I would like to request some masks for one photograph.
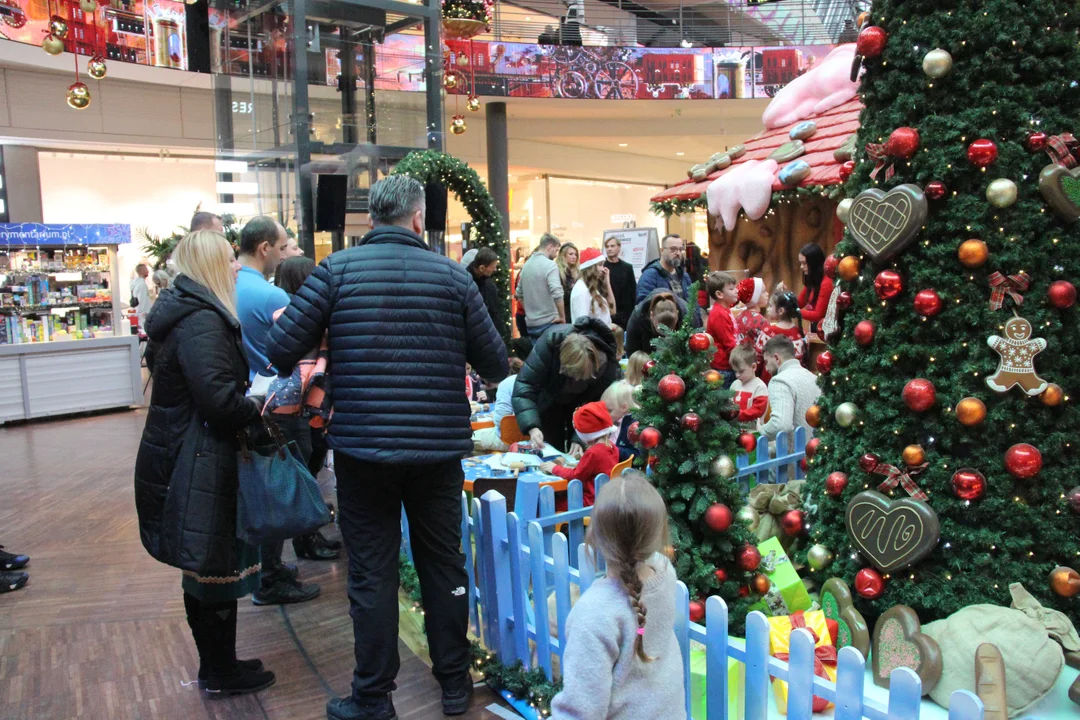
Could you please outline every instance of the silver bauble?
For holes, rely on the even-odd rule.
[[[736,472],[736,468],[735,464],[729,456],[721,455],[714,460],[710,469],[712,475],[728,479],[734,476]]]
[[[851,207],[854,203],[854,199],[850,198],[846,198],[838,203],[836,213],[837,218],[845,225],[849,225]]]
[[[745,506],[740,509],[736,515],[736,520],[745,525],[750,529],[754,529],[758,520],[758,514],[754,509],[748,506]]]
[[[924,57],[922,66],[925,74],[929,77],[935,79],[939,79],[947,75],[951,72],[953,65],[953,58],[949,52],[941,48],[937,48],[927,53]]]
[[[991,182],[987,189],[986,194],[987,199],[995,208],[1006,208],[1014,204],[1017,199],[1017,186],[1012,180],[1000,178]]]
[[[833,553],[825,546],[821,544],[815,544],[807,551],[807,560],[809,565],[813,570],[818,571],[824,570],[834,559]]]
[[[835,418],[838,424],[842,427],[850,427],[856,420],[858,412],[857,406],[854,403],[846,402],[839,405],[835,411]]]

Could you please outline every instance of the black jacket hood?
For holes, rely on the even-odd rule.
[[[610,361],[619,362],[616,353],[616,342],[614,334],[608,325],[594,317],[586,316],[578,319],[573,325],[574,331],[588,337],[596,346],[604,351]]]
[[[229,327],[235,329],[239,328],[239,321],[219,303],[215,296],[204,286],[182,274],[174,279],[172,286],[163,291],[154,303],[147,318],[146,327],[148,337],[155,342],[162,342],[176,325],[191,314],[203,310],[211,310],[220,315]]]

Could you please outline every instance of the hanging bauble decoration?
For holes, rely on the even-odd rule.
[[[1080,515],[1080,486],[1076,486],[1066,493],[1066,503],[1073,514]]]
[[[839,172],[839,177],[841,182],[845,182],[850,178],[854,171],[856,166],[855,162],[852,160],[848,160],[840,165]]]
[[[704,373],[703,377],[709,385],[718,385],[723,383],[723,376],[717,370],[710,369]]]
[[[931,288],[927,288],[919,291],[914,298],[914,308],[917,314],[926,317],[933,317],[940,313],[943,308],[943,304],[942,300],[935,290]]]
[[[662,437],[659,431],[653,427],[646,427],[645,429],[641,430],[639,440],[641,447],[648,450],[656,447],[660,444]]]
[[[698,623],[705,619],[706,613],[706,608],[705,603],[697,600],[689,602],[689,611],[688,615],[691,622]]]
[[[871,600],[878,598],[884,593],[884,581],[880,573],[876,570],[872,568],[863,568],[856,574],[855,583],[856,592],[863,598]]]
[[[442,25],[446,39],[467,39],[488,31],[492,20],[492,9],[493,3],[489,0],[481,2],[472,2],[460,0],[444,0],[442,4]]]
[[[876,26],[869,26],[862,29],[858,36],[856,47],[856,53],[864,58],[870,59],[879,57],[883,52],[886,46],[888,39],[888,34],[883,28]]]
[[[981,267],[988,261],[988,249],[986,245],[982,240],[974,239],[970,239],[962,242],[958,250],[958,257],[961,263],[966,267],[970,269],[976,269]]]
[[[92,15],[97,12],[98,7],[97,0],[79,0],[79,6],[83,13],[88,15]]]
[[[99,55],[95,55],[88,61],[87,70],[88,73],[93,79],[100,80],[105,78],[107,73],[107,66],[104,58]]]
[[[1049,138],[1046,133],[1041,131],[1029,133],[1025,140],[1025,146],[1028,151],[1035,153],[1045,151],[1047,147]]]
[[[628,428],[627,436],[630,443],[636,445],[640,438],[640,424],[638,421],[634,421]]]
[[[1064,392],[1060,385],[1051,382],[1040,396],[1042,403],[1048,407],[1055,407],[1061,404],[1064,398]]]
[[[1075,303],[1077,298],[1077,291],[1074,285],[1068,281],[1061,280],[1052,282],[1048,290],[1048,298],[1050,303],[1054,308],[1062,310],[1072,307]]]
[[[924,193],[929,200],[941,200],[947,193],[947,187],[943,182],[935,180],[928,183],[927,184],[924,189]]]
[[[644,363],[643,368],[643,376],[648,377],[653,369],[657,364],[656,360],[650,359]]]
[[[856,342],[862,346],[867,346],[871,344],[874,338],[876,330],[874,323],[869,320],[863,320],[856,324],[853,332]]]
[[[453,90],[457,88],[458,82],[458,78],[456,73],[447,73],[444,77],[443,84],[445,89],[449,90]]]
[[[832,497],[840,497],[848,485],[849,479],[846,473],[838,471],[829,474],[826,479],[825,486],[825,490],[828,495]]]
[[[659,464],[659,460],[658,456],[654,455],[650,455],[647,462],[647,465],[649,469],[655,470]]]
[[[718,584],[726,582],[728,578],[728,574],[726,570],[722,568],[717,568],[714,573],[714,576]]]
[[[936,400],[936,389],[931,381],[917,377],[906,384],[902,392],[902,398],[906,406],[913,412],[925,412],[933,406]]]
[[[839,426],[847,428],[851,426],[857,418],[858,410],[856,405],[851,402],[845,402],[837,406],[834,415]]]
[[[761,554],[757,547],[747,544],[740,548],[736,554],[736,562],[739,568],[747,572],[755,571],[760,566],[761,560]]]
[[[833,560],[833,553],[825,546],[821,544],[815,544],[808,549],[807,556],[807,560],[810,567],[816,571],[821,571],[830,565]]]
[[[64,18],[58,15],[52,15],[49,22],[49,33],[54,36],[62,40],[67,38],[68,32],[69,30],[67,22]]]
[[[865,453],[860,458],[858,462],[861,469],[865,472],[870,473],[881,464],[879,456],[873,453]]]
[[[87,108],[91,102],[91,95],[88,87],[83,82],[77,82],[69,86],[67,93],[67,104],[74,109],[81,110]]]
[[[745,452],[750,453],[754,451],[758,442],[752,433],[747,432],[743,432],[738,436],[737,441]]]
[[[819,427],[821,418],[821,408],[817,405],[813,405],[805,412],[805,419],[808,425],[814,428]]]
[[[917,152],[920,146],[920,136],[917,129],[909,127],[901,127],[893,131],[887,141],[885,149],[887,154],[894,157],[906,160],[910,160]]]
[[[977,398],[972,397],[968,397],[961,400],[956,407],[956,415],[959,422],[966,427],[972,427],[980,424],[985,420],[987,412],[985,404]]]
[[[677,374],[670,373],[659,381],[658,386],[658,392],[661,398],[667,402],[673,402],[683,397],[685,393],[685,383]]]
[[[852,294],[848,291],[842,291],[837,294],[836,300],[837,308],[841,310],[846,310],[850,308],[853,302]]]
[[[457,58],[457,65],[463,68],[468,67],[469,63],[469,59],[468,55],[464,54],[459,54]]]
[[[451,125],[451,130],[453,134],[460,135],[466,132],[467,127],[465,117],[459,114],[455,114],[452,118]]]
[[[713,345],[713,341],[710,335],[706,333],[693,333],[688,340],[688,346],[691,351],[698,352],[705,352]]]
[[[840,262],[838,268],[838,274],[841,279],[849,282],[857,279],[860,271],[860,262],[857,257],[850,255],[843,258]]]
[[[476,96],[472,96],[468,98],[466,103],[466,107],[469,111],[474,112],[479,112],[481,105],[479,98]]]
[[[1052,571],[1049,577],[1049,583],[1053,591],[1057,594],[1063,597],[1073,597],[1080,593],[1080,573],[1073,569],[1068,567],[1059,566]]]
[[[952,477],[952,486],[954,494],[961,500],[972,501],[980,499],[985,493],[987,483],[984,475],[976,469],[970,468],[964,468],[957,471]]]
[[[972,142],[969,146],[967,152],[967,156],[970,163],[976,167],[985,168],[992,164],[998,158],[998,149],[995,143],[988,139],[979,139]]]
[[[937,48],[929,52],[924,56],[922,66],[924,73],[929,77],[935,79],[939,79],[946,76],[951,72],[953,65],[953,58],[949,52],[941,48]]]
[[[714,503],[704,513],[704,521],[707,527],[714,532],[720,533],[725,532],[729,529],[734,519],[734,515],[729,507],[722,503]]]
[[[719,416],[724,420],[733,421],[737,419],[741,411],[738,405],[733,400],[721,406],[718,412]]]
[[[1003,178],[999,178],[991,182],[986,191],[987,200],[995,207],[1001,209],[1009,207],[1015,203],[1017,199],[1018,191],[1016,184],[1011,180]]]
[[[816,366],[819,373],[827,374],[832,370],[834,358],[830,350],[825,350],[819,354],[816,360]]]
[[[846,226],[850,224],[850,212],[854,202],[854,198],[846,198],[838,203],[836,211],[836,215],[840,222]]]
[[[925,462],[926,458],[924,449],[920,445],[914,444],[904,448],[902,455],[902,460],[905,465],[909,467],[913,467],[921,465]]]
[[[786,512],[781,516],[781,527],[786,534],[793,537],[802,534],[805,529],[805,512],[800,509],[794,509]]]
[[[882,270],[876,277],[874,283],[875,292],[880,299],[885,300],[893,299],[901,293],[903,289],[903,281],[900,275],[896,271],[890,270]]]
[[[772,584],[768,577],[761,573],[756,573],[752,579],[751,584],[754,592],[760,595],[764,595],[768,593],[771,588]]]
[[[812,459],[815,457],[820,447],[821,442],[820,438],[812,438],[806,443],[805,450],[805,454],[807,458]]]
[[[736,472],[736,468],[735,464],[729,456],[725,455],[719,455],[713,462],[710,468],[711,474],[715,477],[720,477],[728,479],[734,476]]]
[[[1026,480],[1035,477],[1041,470],[1043,462],[1040,451],[1032,445],[1024,443],[1012,445],[1005,453],[1004,462],[1006,470],[1017,479]]]
[[[64,51],[64,44],[62,40],[54,35],[48,34],[42,40],[41,46],[45,51],[47,53],[54,56],[59,55]]]
[[[751,507],[745,506],[740,509],[736,515],[737,521],[749,528],[754,528],[759,518],[757,512]]]
[[[701,417],[696,413],[689,412],[683,415],[680,420],[681,427],[685,430],[696,432],[700,430],[702,422]]]

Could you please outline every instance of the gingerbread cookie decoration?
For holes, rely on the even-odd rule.
[[[899,605],[891,608],[881,615],[874,628],[872,658],[874,684],[888,688],[892,671],[901,667],[911,668],[920,678],[924,697],[931,692],[940,678],[943,666],[941,650],[936,641],[928,635],[921,633],[921,624],[915,611],[907,606]]]
[[[871,650],[871,638],[869,628],[862,614],[854,607],[852,594],[848,585],[840,578],[832,578],[823,585],[820,596],[822,609],[827,619],[837,622],[837,635],[834,639],[834,645],[838,648],[853,646],[866,658]]]
[[[1012,318],[1006,323],[1004,333],[1006,337],[992,336],[987,339],[987,344],[1000,355],[1000,363],[996,372],[986,379],[987,386],[998,392],[1005,393],[1017,385],[1029,396],[1039,396],[1048,387],[1048,383],[1036,375],[1033,358],[1047,347],[1047,340],[1040,338],[1032,338],[1032,327],[1030,322],[1024,318],[1017,316]]]

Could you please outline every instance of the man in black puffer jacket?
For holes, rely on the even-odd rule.
[[[461,495],[464,478],[460,460],[472,450],[470,408],[465,392],[466,361],[488,382],[498,382],[508,375],[507,351],[466,268],[430,251],[423,240],[425,201],[423,185],[405,175],[392,175],[370,188],[370,213],[375,227],[356,247],[332,254],[315,269],[271,331],[266,352],[271,363],[285,374],[328,332],[334,412],[327,441],[335,451],[340,524],[349,559],[349,595],[353,622],[356,665],[350,697],[330,700],[326,711],[332,720],[389,720],[395,716],[390,695],[399,665],[397,649],[397,577],[402,502],[409,517],[415,562],[423,593],[433,672],[443,687],[443,712],[457,715],[468,711],[472,693],[469,663],[467,579],[461,547]]]

